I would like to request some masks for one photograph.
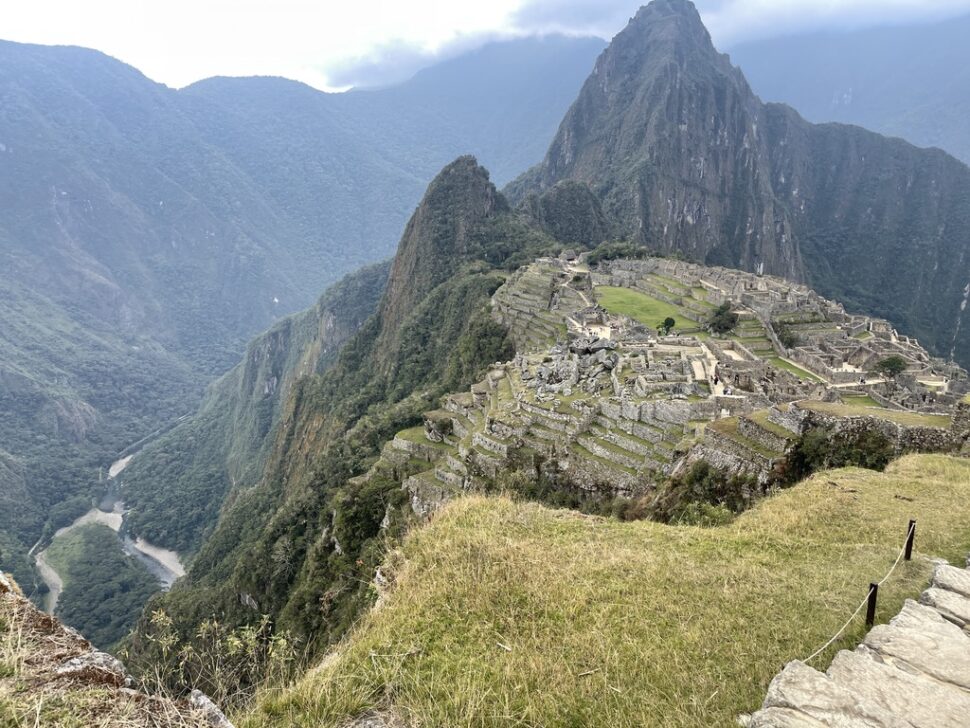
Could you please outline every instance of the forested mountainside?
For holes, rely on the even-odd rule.
[[[271,614],[278,623],[318,649],[346,629],[369,598],[368,576],[382,559],[382,519],[395,517],[404,495],[393,477],[363,483],[353,480],[378,456],[380,446],[400,428],[416,423],[441,394],[471,385],[490,362],[509,357],[514,350],[504,328],[489,317],[488,301],[510,271],[541,253],[558,249],[554,241],[516,216],[473,157],[461,157],[437,175],[406,228],[377,311],[345,345],[330,370],[296,380],[284,405],[259,484],[230,497],[215,529],[199,551],[185,580],[150,605],[149,612],[163,607],[172,617],[183,637],[189,637],[201,615],[220,612],[229,623],[242,623],[257,613]],[[151,661],[153,644],[144,638],[151,627],[147,619],[130,646],[136,660]]]
[[[790,104],[810,121],[854,123],[889,136],[898,136],[922,147],[936,146],[970,164],[970,52],[965,41],[970,34],[970,15],[941,22],[806,34],[743,43],[729,48],[731,60],[742,69],[757,94],[764,100]]]
[[[496,160],[508,179],[536,160],[602,43],[598,40],[553,38],[494,45],[428,69],[401,87],[330,95],[281,79],[215,79],[178,91],[156,84],[132,68],[90,49],[0,43],[0,386],[4,420],[0,428],[0,503],[14,505],[0,512],[0,561],[30,592],[37,583],[27,550],[88,509],[105,488],[98,474],[121,450],[196,408],[206,384],[238,361],[248,338],[282,316],[309,306],[326,286],[364,264],[386,258],[428,180],[446,162],[472,145]],[[449,114],[443,111],[471,96],[478,101]]]
[[[602,55],[565,118],[543,162],[509,187],[511,199],[520,200],[531,190],[547,190],[564,179],[589,184],[618,233],[656,250],[679,253],[703,262],[783,275],[804,282],[851,307],[884,316],[938,354],[970,361],[970,331],[962,322],[970,276],[970,168],[940,151],[922,149],[857,128],[832,124],[812,125],[787,106],[762,103],[751,90],[741,72],[715,50],[693,4],[685,0],[659,0],[642,9]]]
[[[185,555],[198,549],[216,521],[222,502],[231,490],[244,489],[257,483],[282,409],[296,380],[325,372],[336,359],[340,348],[375,311],[387,279],[388,262],[362,268],[328,289],[315,306],[306,311],[286,317],[250,343],[242,361],[210,387],[198,412],[141,451],[125,472],[122,495],[130,510],[126,522],[132,533]]]

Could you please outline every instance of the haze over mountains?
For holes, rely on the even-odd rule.
[[[595,40],[551,38],[497,45],[424,71],[402,87],[332,96],[280,78],[212,79],[178,92],[155,83],[132,68],[89,49],[0,43],[0,295],[0,396],[6,416],[0,430],[0,501],[20,506],[1,509],[0,536],[5,567],[29,584],[26,550],[41,537],[85,511],[100,489],[97,471],[127,445],[195,407],[204,385],[237,361],[247,339],[280,316],[309,306],[327,285],[361,265],[386,258],[428,180],[447,161],[472,148],[509,179],[538,158],[601,44]]]
[[[729,49],[732,62],[741,67],[755,91],[763,100],[789,103],[811,122],[839,122],[856,124],[889,136],[898,136],[918,146],[936,146],[970,164],[970,51],[965,40],[970,36],[970,15],[940,23],[797,35],[740,44]]]
[[[194,408],[204,386],[235,364],[250,336],[274,323],[247,348],[242,362],[211,387],[202,409],[145,450],[129,472],[130,527],[156,542],[198,557],[184,586],[166,602],[188,632],[207,607],[247,620],[242,595],[321,645],[350,625],[366,602],[382,519],[401,499],[397,480],[368,491],[352,481],[400,425],[412,423],[445,390],[467,387],[490,362],[511,354],[505,332],[485,315],[489,297],[511,271],[538,253],[620,237],[664,253],[800,279],[856,309],[884,316],[940,354],[970,359],[970,335],[962,319],[969,283],[970,169],[945,154],[840,125],[813,126],[788,107],[760,102],[739,70],[715,50],[693,6],[682,0],[655,0],[603,52],[600,40],[552,38],[498,44],[429,69],[399,87],[334,96],[280,78],[211,79],[175,92],[92,50],[0,44],[0,317],[0,401],[7,416],[0,430],[0,543],[5,567],[30,584],[29,547],[87,509],[104,488],[97,471],[126,445]],[[386,290],[387,264],[353,274],[302,314],[276,319],[311,305],[326,286],[363,265],[386,258],[401,238]]]

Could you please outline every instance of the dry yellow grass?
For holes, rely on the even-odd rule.
[[[501,498],[470,497],[450,504],[430,526],[415,531],[404,543],[393,590],[382,607],[369,614],[336,653],[291,688],[264,696],[243,726],[336,726],[375,707],[392,711],[414,726],[732,726],[737,714],[759,707],[769,680],[788,660],[805,657],[832,636],[865,595],[870,581],[883,576],[896,558],[910,517],[919,520],[915,560],[901,565],[880,591],[879,621],[889,620],[905,598],[917,595],[932,572],[928,557],[962,560],[970,548],[970,462],[942,456],[907,456],[884,473],[851,469],[826,472],[761,503],[728,526],[712,529],[610,521]],[[837,648],[853,646],[865,632],[859,621],[815,665],[824,668]]]
[[[38,727],[81,728],[202,728],[209,725],[204,716],[181,702],[131,691],[125,691],[95,675],[67,677],[57,674],[57,668],[67,660],[93,649],[88,642],[63,628],[59,621],[40,612],[21,595],[18,589],[6,590],[0,584],[0,728]]]

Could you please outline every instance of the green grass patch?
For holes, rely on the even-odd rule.
[[[794,440],[797,436],[783,427],[769,420],[769,415],[768,410],[762,410],[747,415],[748,419],[754,421],[763,429],[779,437],[789,440]]]
[[[868,416],[886,420],[907,426],[913,426],[947,428],[951,425],[951,418],[946,415],[932,415],[884,409],[874,410],[868,407],[843,403],[835,403],[814,401],[798,402],[799,407],[813,411],[842,417],[863,416]]]
[[[816,375],[780,357],[768,357],[767,361],[778,368],[785,370],[803,379],[818,382],[824,382],[824,380]]]
[[[931,556],[961,562],[970,548],[970,462],[941,456],[910,456],[890,465],[885,473],[853,469],[826,472],[763,502],[728,525],[710,529],[643,522],[623,523],[501,498],[468,497],[449,504],[429,526],[413,532],[403,546],[394,588],[380,609],[369,614],[334,655],[292,688],[266,696],[240,726],[338,726],[374,707],[387,707],[420,726],[732,726],[738,714],[759,708],[769,681],[788,660],[806,657],[835,633],[861,600],[871,580],[887,573],[897,555],[909,517],[919,520],[918,555],[912,562],[903,562],[881,589],[876,621],[885,622],[926,585],[932,571]],[[858,618],[836,644],[812,664],[824,670],[836,649],[855,647],[866,631]]]
[[[848,405],[860,407],[883,407],[880,403],[868,395],[846,395],[842,397],[843,402]]]
[[[651,328],[655,328],[663,322],[666,317],[673,317],[677,322],[677,328],[681,327],[682,322],[687,321],[693,324],[699,323],[694,319],[687,315],[684,309],[628,288],[601,286],[595,288],[594,293],[599,305],[611,313],[627,316]]]

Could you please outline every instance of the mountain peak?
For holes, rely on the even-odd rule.
[[[470,154],[458,158],[443,168],[431,182],[421,202],[406,226],[394,260],[381,310],[382,324],[382,342],[393,338],[407,314],[434,288],[449,277],[464,263],[476,257],[480,251],[476,233],[489,218],[508,209],[508,204],[490,180],[488,171]]]
[[[716,63],[721,56],[715,49],[710,36],[694,4],[688,0],[655,0],[647,5],[643,6],[616,37],[603,57],[618,56],[624,61],[627,70],[639,71],[641,66],[652,61],[664,64],[675,62],[682,67],[686,66],[692,61],[707,59]]]

